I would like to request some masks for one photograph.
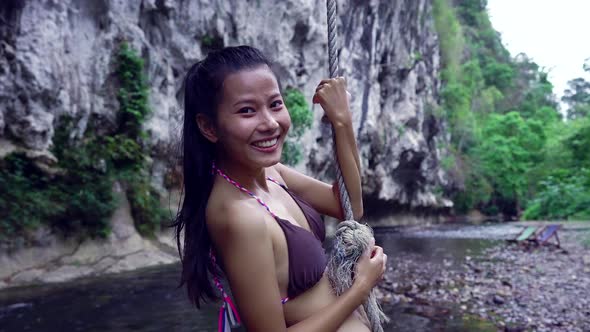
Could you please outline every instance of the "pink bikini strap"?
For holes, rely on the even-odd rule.
[[[282,187],[283,188],[287,188],[286,185],[283,184],[273,178],[269,176],[267,176],[267,179]]]
[[[218,332],[229,332],[233,328],[240,326],[241,322],[238,312],[230,297],[224,290],[223,286],[220,281],[218,277],[214,275],[213,278],[215,285],[218,289],[222,296],[223,304],[220,308],[219,312],[218,325]],[[211,260],[214,265],[217,265],[215,256],[211,248],[209,254]]]
[[[237,188],[246,193],[252,197],[257,200],[257,202],[261,205],[276,219],[278,216],[274,213],[273,213],[268,205],[261,199],[259,197],[236,181],[232,179],[228,176],[221,170],[215,166],[215,162],[214,164],[213,162],[212,167],[213,172],[221,176],[226,180]],[[279,184],[276,180],[272,179],[269,177],[266,178],[269,179],[269,180],[278,184]]]
[[[222,285],[218,278],[214,276],[214,282],[221,294],[224,300],[224,304],[220,310],[219,318],[218,331],[223,332],[228,331],[229,326],[233,327],[240,324],[240,320],[237,311],[230,298],[224,290]],[[212,172],[219,175],[237,188],[251,196],[261,205],[277,220],[278,216],[272,212],[269,206],[256,195],[236,181],[227,176],[222,170],[216,167],[215,163],[212,163]],[[217,265],[214,253],[210,249],[210,256],[214,265]],[[283,187],[279,182],[267,176],[267,179]],[[284,304],[289,301],[289,297],[281,299],[281,303]]]

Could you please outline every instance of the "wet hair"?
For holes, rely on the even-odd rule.
[[[176,229],[177,244],[182,266],[180,287],[186,284],[189,300],[199,309],[201,300],[205,302],[219,299],[211,275],[220,276],[221,272],[211,261],[209,254],[212,244],[206,224],[206,207],[213,185],[212,163],[215,158],[215,145],[201,134],[196,121],[197,114],[203,114],[215,123],[217,116],[217,109],[222,97],[223,83],[227,76],[245,69],[251,69],[264,65],[272,69],[272,64],[258,49],[247,46],[225,47],[210,53],[202,60],[194,64],[188,71],[184,80],[184,119],[181,143],[183,183],[184,196],[179,210],[173,224]],[[181,234],[185,236],[181,247]]]

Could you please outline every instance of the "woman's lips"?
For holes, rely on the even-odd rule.
[[[279,138],[280,137],[275,137],[275,138],[263,140],[256,141],[250,144],[253,148],[259,151],[264,152],[271,152],[275,151],[278,146]]]

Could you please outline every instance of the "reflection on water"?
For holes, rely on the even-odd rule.
[[[88,279],[65,284],[7,290],[0,293],[0,331],[160,331],[214,331],[217,310],[215,306],[209,305],[198,311],[189,305],[184,289],[176,289],[180,271],[178,265],[171,265],[98,278]]]
[[[498,243],[498,240],[465,239],[443,238],[410,237],[393,234],[383,234],[375,233],[376,242],[383,247],[385,252],[394,257],[396,253],[410,253],[419,254],[427,262],[439,262],[445,259],[451,259],[457,261],[461,261],[467,256],[476,256],[482,253],[486,249]]]
[[[62,284],[29,287],[0,291],[0,332],[33,331],[45,332],[64,331],[142,331],[216,331],[217,305],[205,305],[199,312],[189,305],[184,288],[176,289],[181,268],[177,265],[170,265],[103,277],[86,279]],[[406,304],[384,307],[392,321],[384,330],[389,331],[473,331],[495,331],[492,326],[479,320],[459,315],[452,309],[427,306],[416,304]],[[408,238],[382,228],[376,232],[376,240],[390,257],[395,257],[396,253],[407,252],[420,254],[426,262],[444,259],[461,259],[466,255],[476,255],[482,248],[492,245],[491,241],[456,239],[426,238]],[[391,262],[395,269],[395,258]]]

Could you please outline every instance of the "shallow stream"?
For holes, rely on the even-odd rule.
[[[208,305],[198,311],[188,304],[184,289],[177,289],[180,266],[176,264],[95,278],[87,278],[67,283],[17,288],[0,291],[0,332],[37,331],[41,332],[68,331],[123,331],[127,332],[170,331],[216,331],[217,305]],[[454,262],[461,262],[466,256],[475,257],[484,249],[498,243],[494,234],[505,234],[515,231],[507,226],[452,226],[454,227],[433,230],[384,228],[377,229],[375,235],[377,243],[383,246],[390,259],[390,266],[395,269],[397,255],[408,253],[418,255],[424,264],[438,264],[444,261],[444,268],[453,268]],[[385,331],[497,331],[493,325],[477,318],[461,314],[453,303],[443,307],[435,307],[426,303],[407,303],[383,306],[392,321],[385,327]]]

